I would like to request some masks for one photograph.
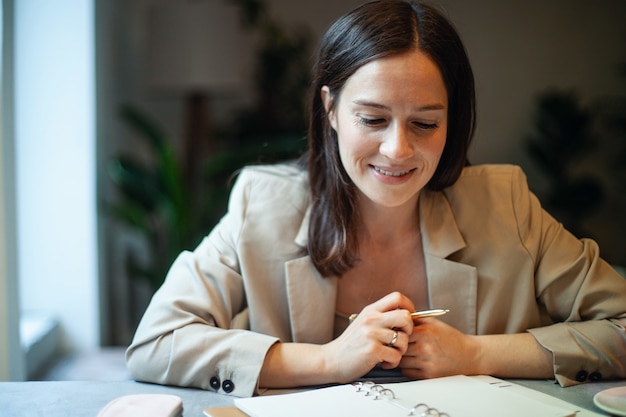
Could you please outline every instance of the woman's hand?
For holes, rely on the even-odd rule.
[[[475,337],[464,334],[445,323],[435,318],[415,319],[415,326],[409,340],[408,348],[400,363],[403,375],[415,379],[422,379],[461,374],[471,375],[476,373],[475,367],[480,351],[480,347]]]
[[[376,364],[381,363],[384,368],[393,368],[398,366],[409,345],[409,336],[413,331],[413,321],[409,313],[415,309],[413,304],[407,297],[395,291],[364,308],[338,339],[323,345],[300,343],[275,343],[267,353],[259,376],[259,386],[264,388],[283,387],[281,388],[334,383],[347,383],[359,378],[371,370]]]
[[[359,313],[357,317],[338,338],[323,346],[328,362],[330,372],[336,376],[336,382],[349,382],[364,375],[380,362],[383,368],[389,369],[397,367],[400,363],[402,357],[407,351],[409,340],[409,336],[413,331],[413,322],[410,315],[414,308],[413,303],[406,297],[398,292],[394,292],[367,306]]]
[[[530,333],[485,335],[468,335],[435,318],[415,319],[415,325],[409,339],[408,349],[400,362],[403,375],[415,379],[425,379],[459,374],[470,375],[482,374],[508,378],[550,378],[554,376],[552,353],[542,347]]]

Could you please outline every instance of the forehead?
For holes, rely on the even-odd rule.
[[[360,67],[345,83],[341,95],[345,97],[349,95],[386,101],[408,100],[421,101],[432,101],[447,105],[447,93],[441,72],[433,60],[420,50],[416,49],[409,52],[388,56],[374,60]]]

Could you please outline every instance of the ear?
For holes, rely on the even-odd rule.
[[[329,121],[331,126],[335,130],[337,130],[336,114],[334,110],[331,110],[331,106],[334,100],[331,94],[328,86],[323,86],[320,91],[321,98]]]

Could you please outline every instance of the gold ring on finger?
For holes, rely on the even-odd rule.
[[[394,330],[393,329],[393,333],[391,341],[388,344],[388,346],[393,347],[397,341],[398,337],[398,332]]]

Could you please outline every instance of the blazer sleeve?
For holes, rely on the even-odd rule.
[[[521,170],[515,170],[512,193],[520,237],[535,262],[535,288],[537,301],[549,319],[548,325],[528,330],[541,345],[553,353],[555,377],[562,386],[570,386],[581,382],[617,378],[626,378],[626,280],[601,258],[597,244],[593,240],[576,238],[542,208],[537,199],[528,189],[526,180]]]
[[[193,252],[183,252],[173,263],[162,286],[154,295],[139,324],[133,340],[126,353],[127,365],[133,378],[139,381],[171,385],[196,387],[239,396],[250,396],[256,392],[259,374],[267,351],[279,339],[259,333],[229,328],[234,317],[247,307],[237,248],[237,241],[245,220],[247,197],[249,193],[250,175],[243,171],[232,189],[228,212],[221,221]]]

